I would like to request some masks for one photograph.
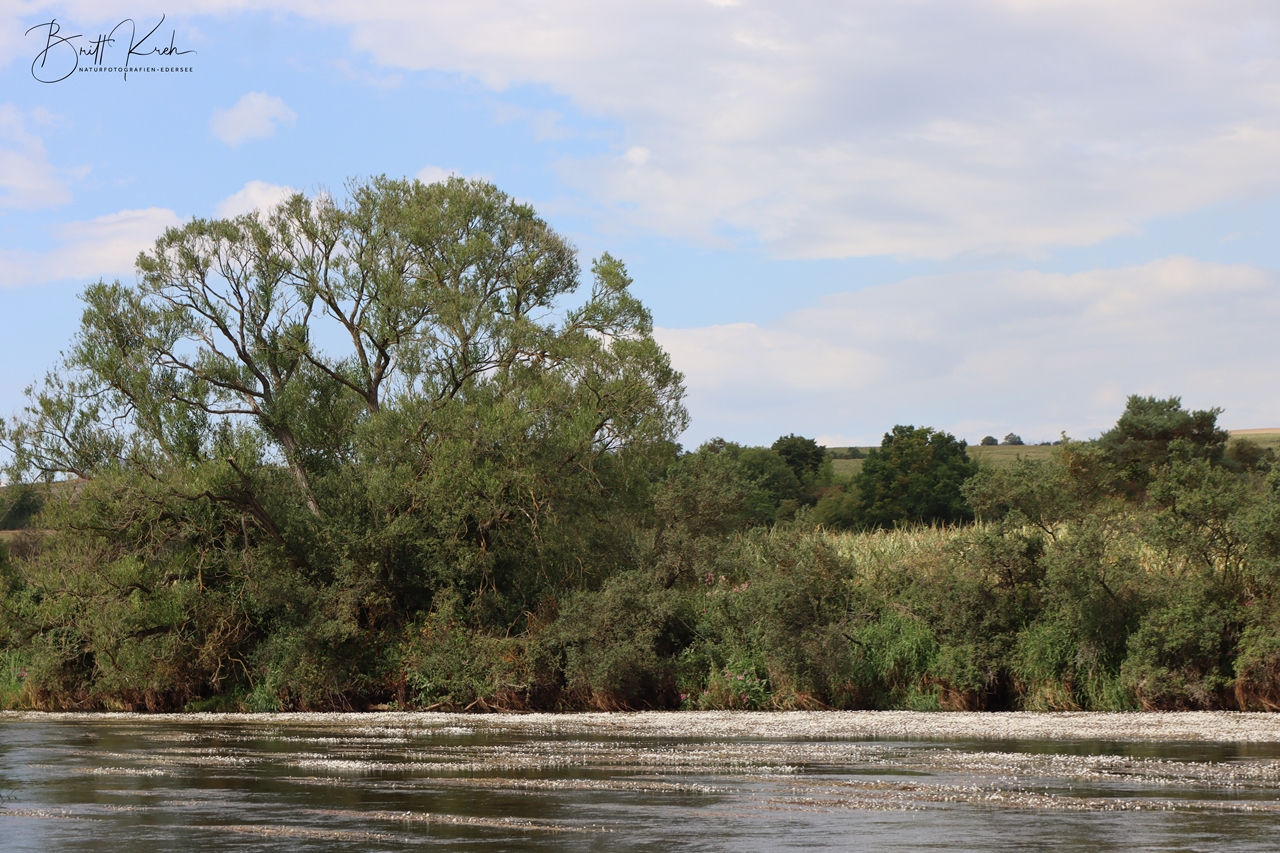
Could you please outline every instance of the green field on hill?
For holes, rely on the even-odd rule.
[[[971,459],[999,468],[1012,464],[1019,458],[1042,460],[1049,459],[1054,448],[1050,446],[1029,445],[1015,446],[970,446],[967,450]],[[863,459],[834,458],[832,463],[837,476],[846,477],[856,474],[861,468]],[[851,448],[829,448],[837,457],[844,456]],[[859,447],[858,449],[864,456],[875,447]]]
[[[1232,439],[1246,439],[1266,448],[1274,449],[1280,454],[1280,429],[1271,429],[1267,430],[1249,430],[1231,431]]]
[[[1053,446],[1035,445],[1004,445],[990,446],[972,445],[967,448],[970,458],[996,468],[1006,467],[1020,458],[1036,460],[1049,460],[1054,450]],[[1232,432],[1232,438],[1246,439],[1266,448],[1274,449],[1280,454],[1280,429],[1268,430],[1245,430]],[[854,475],[860,470],[863,460],[843,458],[853,447],[833,447],[827,449],[837,457],[833,461],[834,473],[841,478]],[[857,447],[864,457],[873,447]]]

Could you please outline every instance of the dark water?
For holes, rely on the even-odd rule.
[[[269,720],[9,717],[0,721],[0,851],[396,851],[423,848],[478,851],[783,850],[1273,851],[1280,848],[1280,746],[1079,741],[965,741],[808,739],[780,729],[777,737],[716,736],[701,728],[697,737],[644,736],[605,724],[572,730],[506,727],[492,718],[441,718],[433,722],[326,722],[324,717]]]

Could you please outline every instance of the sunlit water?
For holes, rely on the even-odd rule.
[[[1273,851],[1280,847],[1280,725],[1251,718],[1258,735],[1182,732],[1182,741],[1134,740],[1134,716],[1105,718],[1090,731],[1115,731],[1114,739],[1010,739],[979,719],[970,738],[871,737],[839,715],[631,715],[554,718],[385,714],[375,716],[187,717],[0,716],[0,850],[11,851],[83,850],[198,851],[394,851],[431,847],[453,850],[1045,850]],[[902,718],[892,728],[909,736],[915,718],[925,732],[941,715]]]

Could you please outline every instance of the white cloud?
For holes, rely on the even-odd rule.
[[[1128,394],[1180,395],[1191,407],[1223,406],[1223,424],[1237,428],[1280,426],[1280,401],[1270,391],[1280,370],[1280,350],[1274,346],[1275,329],[1280,328],[1280,276],[1250,267],[1217,265],[1175,257],[1142,266],[1066,275],[1026,272],[947,275],[916,279],[827,298],[772,325],[739,324],[689,329],[657,329],[656,336],[686,376],[693,427],[686,440],[693,444],[713,435],[759,443],[792,431],[823,437],[829,444],[872,443],[897,422],[944,428],[971,440],[1013,431],[1030,440],[1054,440],[1063,429],[1077,438],[1093,434],[1115,422]]]
[[[403,85],[404,79],[402,75],[397,73],[381,76],[369,74],[353,66],[348,60],[340,59],[334,62],[334,66],[344,77],[375,89],[390,90],[398,88]]]
[[[374,0],[354,6],[335,0],[277,0],[276,5],[352,29],[353,44],[388,67],[456,71],[498,89],[531,83],[567,96],[586,112],[620,120],[625,140],[616,153],[562,164],[563,175],[635,225],[683,236],[746,232],[785,256],[924,255],[1039,251],[1048,246],[1086,244],[1138,229],[1145,220],[1232,199],[1280,192],[1280,7],[1260,0],[1236,0],[1210,5],[1187,2],[1014,2],[1010,0],[931,0],[907,3],[773,1],[732,6],[671,0],[430,3]],[[641,138],[653,155],[642,164],[629,154]]]
[[[262,7],[349,29],[353,46],[390,71],[431,70],[465,75],[497,90],[520,86],[542,87],[622,127],[612,151],[559,164],[564,177],[626,224],[688,238],[733,233],[760,240],[776,254],[801,257],[895,254],[936,257],[978,253],[1036,253],[1053,246],[1087,244],[1137,230],[1148,220],[1230,200],[1274,196],[1280,189],[1280,6],[1272,0],[1155,0],[1043,2],[1024,0],[925,0],[890,4],[875,0],[762,0],[740,3],[669,0],[478,0],[411,3],[404,0],[265,0]],[[94,16],[162,8],[159,0],[75,0],[63,8]],[[227,142],[269,133],[285,114],[247,111],[244,123],[228,121]],[[246,10],[245,0],[198,0],[187,13]],[[652,156],[637,164],[640,140]]]
[[[425,184],[437,183],[448,180],[449,178],[457,175],[458,173],[452,170],[447,170],[441,167],[433,165],[427,165],[420,169],[415,175],[418,180]]]
[[[139,251],[150,248],[166,228],[179,226],[183,222],[173,210],[158,208],[126,210],[92,219],[67,223],[55,228],[55,236],[63,243],[58,248],[43,253],[24,250],[0,249],[0,288],[10,288],[65,279],[91,279],[130,275],[134,270],[134,263]]]
[[[259,180],[247,182],[243,188],[215,205],[215,215],[220,218],[230,218],[254,211],[265,213],[297,192],[294,188],[284,185],[275,185]]]
[[[260,92],[249,92],[229,109],[215,109],[210,122],[210,127],[215,136],[228,145],[235,147],[248,140],[273,136],[279,124],[292,125],[298,116],[281,98]]]
[[[531,131],[535,140],[540,141],[564,139],[574,135],[572,130],[561,125],[565,116],[559,111],[544,109],[532,109],[505,102],[499,102],[492,105],[495,119],[501,124],[516,122],[524,122]]]
[[[42,139],[27,129],[29,117],[10,104],[2,104],[0,108],[0,207],[27,209],[59,205],[71,201],[71,193],[53,166],[49,163]]]
[[[20,16],[20,10],[13,8],[0,9],[0,67],[6,65],[16,57],[20,55],[25,47],[29,50],[29,45],[24,45],[24,34],[30,23],[24,24],[24,17]]]
[[[492,176],[485,172],[475,172],[468,174],[464,174],[455,169],[447,169],[434,165],[427,165],[415,172],[415,177],[420,181],[425,184],[442,182],[454,177],[461,177],[469,180],[493,182]],[[521,199],[522,202],[528,203],[526,199]]]

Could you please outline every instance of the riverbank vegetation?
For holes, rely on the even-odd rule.
[[[1186,411],[1179,400],[1133,397],[1115,427],[1095,442],[1070,442],[985,465],[947,432],[900,424],[843,471],[816,441],[792,434],[762,448],[715,440],[686,453],[674,441],[687,425],[680,377],[653,339],[648,311],[631,295],[625,266],[605,254],[592,265],[584,294],[575,251],[531,211],[484,182],[417,183],[379,179],[350,185],[347,203],[297,195],[272,213],[171,228],[139,262],[138,284],[100,283],[87,289],[82,326],[63,360],[0,431],[9,459],[0,515],[0,704],[5,707],[156,710],[772,708],[1069,709],[1280,708],[1280,478],[1273,451],[1220,430],[1217,410]]]

